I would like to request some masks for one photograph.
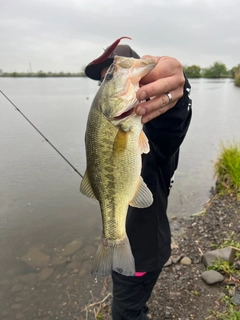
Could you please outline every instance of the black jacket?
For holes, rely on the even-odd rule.
[[[127,231],[135,261],[136,267],[136,271],[145,271],[149,272],[154,270],[161,269],[170,256],[171,250],[171,236],[167,212],[168,197],[170,189],[170,183],[178,164],[179,152],[179,148],[184,139],[190,123],[192,113],[191,104],[191,99],[189,98],[190,86],[186,78],[184,89],[184,94],[175,106],[162,115],[150,121],[144,126],[144,130],[148,137],[150,145],[150,152],[143,155],[142,177],[152,192],[154,200],[152,205],[147,208],[141,209],[129,207],[126,225]]]

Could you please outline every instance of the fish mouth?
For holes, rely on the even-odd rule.
[[[134,109],[135,108],[133,108],[129,109],[129,110],[124,112],[118,116],[114,117],[113,120],[121,120],[127,117],[133,113]]]
[[[119,114],[112,118],[112,120],[118,121],[128,117],[134,113],[134,111],[135,107],[140,103],[137,101],[133,101],[135,102],[131,103],[127,109],[125,109],[125,111],[120,114]]]

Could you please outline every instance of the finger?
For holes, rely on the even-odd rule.
[[[168,102],[168,104],[174,102],[174,101],[176,102],[182,97],[184,93],[183,91],[183,87],[178,87],[178,88],[169,92],[167,92],[163,95],[162,96],[164,101],[163,101],[162,105],[164,108],[165,104],[165,100],[167,96]]]
[[[167,92],[171,92],[179,87],[183,87],[184,82],[182,81],[181,77],[175,76],[173,77],[169,77],[161,79],[159,79],[151,83],[144,85],[137,91],[136,96],[139,101],[142,101],[146,99],[150,98],[154,96],[158,96]]]
[[[148,101],[140,103],[136,108],[135,112],[139,115],[143,115],[159,109],[163,108],[167,106],[171,103],[171,104],[175,105],[179,98],[181,98],[183,94],[183,90],[180,89],[182,88],[178,88],[178,89],[171,91],[172,99],[172,101],[170,101],[168,96],[165,94],[163,94],[159,96],[157,96]]]
[[[145,76],[141,79],[141,83],[143,84],[147,84],[154,81],[158,79],[172,76],[177,75],[183,76],[183,71],[182,66],[180,62],[174,58],[169,57],[165,56],[160,57],[144,56],[143,58],[154,60],[156,64],[156,66]]]
[[[136,114],[141,115],[145,115],[145,114],[153,112],[159,109],[163,108],[169,104],[169,99],[166,95],[162,95],[159,97],[155,97],[149,101],[140,103],[136,108]]]

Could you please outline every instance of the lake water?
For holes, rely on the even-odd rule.
[[[70,319],[79,314],[85,303],[94,295],[101,296],[102,278],[95,285],[90,273],[91,260],[101,233],[101,220],[98,204],[80,194],[79,189],[81,178],[29,124],[0,93],[0,280],[0,311],[1,319]],[[188,134],[182,146],[179,166],[169,200],[169,217],[178,216],[188,216],[201,210],[209,197],[209,191],[214,184],[213,175],[213,166],[220,148],[220,142],[240,138],[240,88],[236,88],[231,79],[216,80],[192,79],[193,118]],[[98,88],[97,83],[85,78],[64,78],[28,79],[0,78],[0,88],[49,140],[83,175],[85,168],[84,136],[87,116],[93,98]]]

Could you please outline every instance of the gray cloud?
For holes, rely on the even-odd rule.
[[[116,39],[124,35],[132,37],[132,41],[126,40],[122,43],[129,43],[139,54],[168,55],[176,57],[185,65],[195,64],[206,67],[217,61],[221,61],[230,68],[240,63],[239,53],[240,49],[240,2],[236,0],[223,1],[219,0],[152,0],[144,1],[124,0],[120,1],[74,0],[2,0],[0,14],[0,69],[8,71],[27,71],[30,61],[35,72],[40,70],[49,71],[78,71],[90,61],[100,54],[102,49],[110,44]]]

